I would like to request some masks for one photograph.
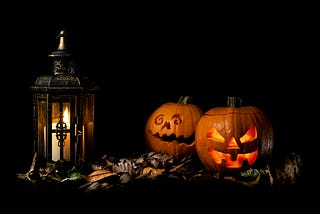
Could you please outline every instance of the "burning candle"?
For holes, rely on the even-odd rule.
[[[51,148],[52,148],[51,152],[52,156],[52,160],[55,161],[60,160],[61,146],[63,146],[63,159],[66,160],[70,160],[70,132],[67,130],[70,130],[70,118],[68,108],[65,108],[63,113],[62,122],[66,124],[66,137],[63,142],[63,143],[64,144],[59,146],[59,139],[58,141],[56,130],[57,132],[57,125],[59,122],[59,118],[54,118],[51,125],[52,125],[52,139]],[[44,138],[45,144],[43,145],[47,145],[46,138],[47,137],[46,126],[44,126]]]

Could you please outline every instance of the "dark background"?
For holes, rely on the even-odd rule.
[[[193,97],[193,102],[206,110],[216,106],[225,105],[226,97],[236,95],[242,97],[244,104],[258,106],[270,117],[275,133],[275,151],[281,153],[294,151],[306,158],[307,145],[315,142],[311,139],[315,133],[312,122],[317,116],[317,87],[313,63],[316,59],[312,51],[314,30],[309,24],[312,17],[297,14],[265,13],[261,15],[258,11],[251,16],[230,17],[226,14],[221,16],[198,12],[182,11],[161,12],[154,10],[130,10],[130,8],[112,7],[100,12],[68,10],[44,12],[29,15],[14,21],[6,28],[4,44],[8,49],[2,53],[6,56],[3,83],[3,104],[8,111],[2,112],[5,117],[4,124],[8,130],[5,134],[5,151],[4,159],[15,172],[29,167],[33,156],[32,145],[32,94],[29,88],[37,77],[51,72],[48,68],[48,54],[55,50],[58,44],[56,37],[63,28],[70,33],[70,41],[81,72],[91,77],[103,89],[97,94],[96,113],[96,129],[97,157],[107,152],[119,156],[146,151],[143,144],[144,125],[149,115],[160,105],[169,101],[177,101],[181,95],[189,95]]]

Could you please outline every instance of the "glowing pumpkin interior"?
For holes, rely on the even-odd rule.
[[[204,113],[197,126],[195,137],[196,150],[199,158],[204,165],[211,171],[217,172],[226,171],[236,171],[244,169],[248,167],[258,167],[265,166],[268,161],[270,160],[273,149],[274,142],[273,139],[273,129],[269,120],[261,110],[253,106],[246,106],[242,107],[216,107],[211,109]]]
[[[258,156],[258,150],[256,144],[257,135],[257,131],[256,126],[252,125],[245,134],[237,140],[234,136],[232,136],[226,139],[218,132],[216,128],[213,127],[208,130],[207,139],[217,144],[222,144],[216,148],[223,148],[219,150],[221,151],[215,149],[211,147],[208,147],[208,151],[212,160],[216,163],[221,165],[224,160],[226,168],[241,168],[243,165],[243,160],[247,160],[248,164],[251,165],[255,162]],[[246,144],[252,144],[249,148],[254,148],[252,151],[248,152],[248,148],[247,150],[245,146],[242,146]]]

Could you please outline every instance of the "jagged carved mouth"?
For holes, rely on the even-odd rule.
[[[180,136],[178,137],[174,134],[169,135],[169,136],[165,134],[166,135],[161,136],[159,135],[161,134],[157,133],[152,136],[155,136],[157,138],[158,138],[165,142],[172,142],[174,141],[180,143],[184,143],[189,145],[193,143],[195,139],[195,134],[193,134],[189,137],[185,138],[184,136]]]
[[[258,152],[257,150],[249,153],[240,154],[228,153],[223,153],[215,150],[211,148],[208,148],[208,153],[209,151],[210,156],[214,162],[218,164],[222,164],[224,162],[226,167],[229,168],[240,168],[242,167],[244,162],[246,162],[248,165],[252,165],[256,160],[258,156]]]

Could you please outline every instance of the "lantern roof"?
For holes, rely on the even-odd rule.
[[[94,85],[92,81],[87,77],[82,75],[78,76],[76,72],[76,66],[75,61],[73,55],[70,50],[68,44],[68,40],[69,38],[67,33],[65,30],[61,30],[57,38],[59,38],[59,43],[57,49],[49,54],[48,56],[52,61],[51,68],[53,72],[49,75],[44,75],[39,77],[35,80],[34,85],[30,88],[35,91],[57,91],[64,90],[62,91],[71,90],[82,91],[87,89],[94,90]]]

